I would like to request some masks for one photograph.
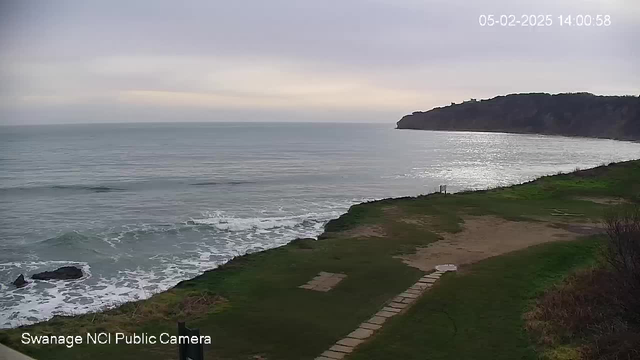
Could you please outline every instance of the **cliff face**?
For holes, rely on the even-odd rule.
[[[628,140],[640,140],[640,96],[598,96],[587,93],[557,94],[532,93],[500,96],[488,100],[472,101],[437,108],[424,112],[415,112],[402,118],[397,124],[398,129],[480,131],[547,134],[556,135],[594,137]]]

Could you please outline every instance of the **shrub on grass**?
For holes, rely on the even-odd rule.
[[[543,359],[562,360],[624,360],[640,358],[640,327],[629,320],[629,314],[624,303],[625,299],[619,295],[619,286],[612,280],[616,275],[614,270],[602,266],[580,271],[569,276],[563,283],[548,290],[536,303],[532,310],[525,314],[526,326],[528,331],[536,336],[543,350]]]
[[[593,268],[580,271],[569,276],[560,284],[546,291],[536,302],[535,307],[525,315],[528,330],[537,337],[543,349],[543,358],[558,360],[621,360],[640,359],[640,205],[625,205],[610,211],[603,220],[606,232],[603,262]]]
[[[617,286],[616,292],[622,297],[622,305],[628,313],[632,316],[634,321],[640,323],[640,206],[634,205],[620,207],[612,211],[605,216],[604,223],[608,237],[605,255],[605,259],[615,273],[612,279]]]

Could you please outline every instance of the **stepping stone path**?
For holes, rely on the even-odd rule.
[[[303,285],[299,286],[299,288],[318,291],[326,292],[330,290],[334,287],[348,275],[336,273],[320,272],[319,274],[307,283]]]
[[[339,341],[314,360],[339,360],[345,358],[359,345],[372,336],[375,332],[381,329],[386,320],[404,311],[409,307],[427,290],[439,279],[441,275],[449,271],[456,271],[457,267],[454,264],[436,265],[436,271],[424,276],[409,288],[402,293],[390,300],[384,307],[368,320],[360,324],[358,328]],[[303,288],[313,289],[306,286],[325,273],[321,273],[308,284],[299,287]],[[338,282],[347,275],[343,275]],[[340,275],[342,274],[329,274],[332,275]],[[318,290],[321,291],[329,291],[327,290]]]

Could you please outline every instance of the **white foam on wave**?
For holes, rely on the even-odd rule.
[[[9,328],[26,325],[49,319],[57,315],[68,316],[109,309],[128,301],[144,299],[149,297],[158,292],[166,290],[190,275],[188,271],[181,271],[174,268],[168,268],[159,271],[136,269],[118,271],[113,277],[106,278],[102,277],[91,280],[92,275],[88,264],[66,261],[53,261],[49,262],[38,262],[28,265],[37,265],[38,269],[43,266],[50,267],[61,264],[81,266],[86,275],[82,279],[61,281],[42,281],[29,279],[30,283],[24,288],[3,288],[0,294],[0,303],[11,304],[0,311],[0,328]],[[19,265],[25,264],[0,264],[0,266]]]
[[[329,219],[339,216],[340,212],[336,211],[332,211],[321,213],[309,213],[293,216],[271,217],[262,217],[244,218],[224,215],[224,212],[218,211],[214,212],[206,212],[203,214],[204,218],[190,220],[193,224],[200,225],[207,225],[212,226],[220,230],[233,231],[262,230],[268,230],[278,228],[290,228],[303,225],[304,221],[316,223],[321,223]]]
[[[68,294],[77,292],[82,295],[84,284],[92,278],[92,274],[89,264],[84,262],[66,261],[32,261],[28,262],[13,262],[0,264],[0,270],[10,272],[15,268],[25,272],[31,272],[45,268],[52,268],[62,266],[76,266],[81,268],[84,274],[81,279],[61,281],[44,281],[28,279],[29,284],[22,288],[4,287],[0,290],[0,303],[11,305],[3,306],[3,310],[0,314],[0,328],[14,327],[28,324],[50,318],[54,315],[61,315],[67,313],[72,309],[64,299],[68,299]]]
[[[70,281],[34,281],[20,290],[8,285],[0,288],[0,303],[3,309],[0,313],[0,328],[8,328],[26,325],[49,319],[56,315],[74,315],[112,308],[125,302],[144,299],[175,286],[178,282],[189,279],[215,268],[238,256],[281,246],[299,237],[316,237],[322,233],[325,222],[341,215],[351,205],[343,203],[325,208],[326,212],[310,212],[300,215],[245,218],[227,215],[223,212],[205,212],[202,219],[192,219],[193,224],[210,226],[215,229],[211,232],[198,231],[196,226],[186,227],[203,234],[202,240],[182,254],[161,253],[147,259],[153,260],[151,268],[121,269],[106,275],[92,275],[89,264],[71,261],[45,261],[17,262],[0,264],[0,270],[9,273],[30,273],[42,269],[49,269],[65,265],[77,265],[88,275],[81,279]],[[113,248],[120,245],[120,238],[110,243]],[[177,247],[182,248],[181,243],[175,243]]]

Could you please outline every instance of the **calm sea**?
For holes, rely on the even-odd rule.
[[[439,184],[447,184],[450,191],[484,188],[523,182],[542,175],[640,157],[640,144],[607,140],[493,133],[470,133],[394,130],[393,125],[353,124],[217,123],[213,124],[151,124],[0,127],[0,327],[11,327],[46,319],[57,313],[82,313],[134,299],[144,298],[217,266],[238,255],[283,245],[298,237],[314,237],[320,234],[325,223],[346,211],[350,205],[366,200],[434,192]],[[89,276],[77,281],[35,282],[20,290],[9,284],[21,273],[27,275],[65,265],[80,265]]]

